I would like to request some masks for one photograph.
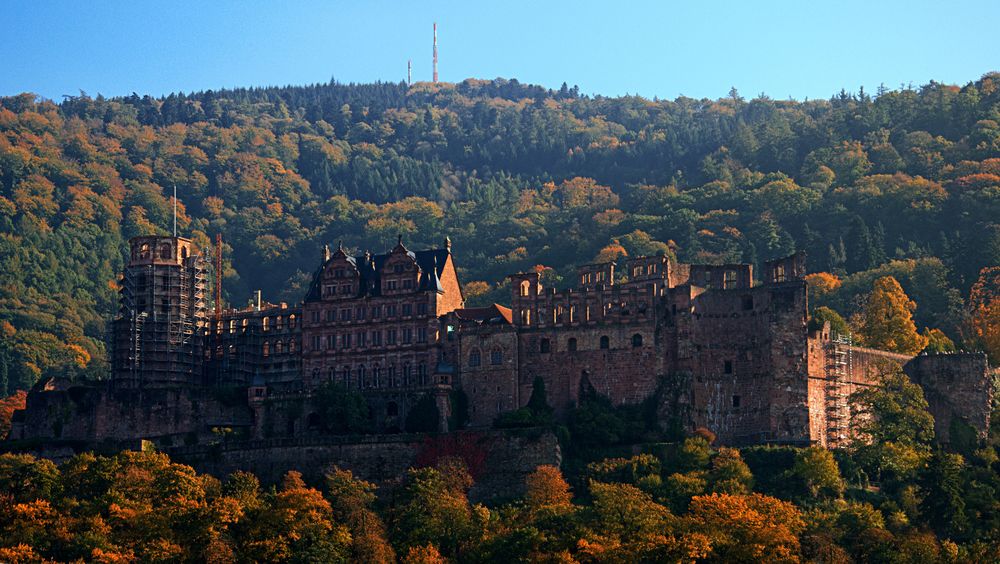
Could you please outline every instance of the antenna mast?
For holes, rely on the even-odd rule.
[[[177,195],[176,184],[173,187],[173,237],[176,238],[177,236]]]
[[[434,22],[433,27],[434,32],[433,35],[433,82],[436,83],[438,82],[438,63],[437,40],[437,31],[436,22]]]
[[[412,61],[408,58],[407,65],[407,85],[410,86],[412,85]]]

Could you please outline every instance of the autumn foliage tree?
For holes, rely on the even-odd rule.
[[[913,312],[916,308],[916,303],[909,299],[896,279],[890,276],[877,279],[858,321],[859,331],[865,345],[875,348],[907,354],[916,354],[927,344],[927,339],[918,333],[912,317]]]
[[[977,343],[990,355],[990,360],[994,363],[1000,363],[1000,266],[983,269],[977,281],[972,287],[968,303],[969,320],[967,326],[967,330],[970,336],[970,341]]]

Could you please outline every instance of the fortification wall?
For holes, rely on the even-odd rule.
[[[251,425],[251,414],[246,405],[244,390],[229,395],[226,390],[210,390],[202,388],[112,389],[106,386],[88,386],[72,385],[57,389],[37,390],[28,395],[26,408],[19,417],[19,423],[11,439],[57,439],[71,441],[134,441],[142,439],[154,440],[158,444],[178,444],[212,437],[212,427],[247,428]]]
[[[987,437],[996,377],[1000,375],[990,369],[986,355],[982,353],[959,353],[951,354],[917,355],[903,367],[911,380],[921,386],[935,420],[935,432],[939,442],[948,443],[952,440],[951,433],[953,420],[957,418],[973,428],[981,440]]]
[[[319,484],[329,468],[335,465],[350,470],[357,476],[381,485],[390,485],[410,467],[432,465],[441,457],[456,456],[465,461],[475,481],[470,497],[481,500],[487,497],[508,497],[523,493],[525,477],[541,464],[561,464],[561,453],[555,435],[540,432],[535,436],[494,431],[484,432],[464,431],[438,435],[379,435],[346,438],[278,439],[166,449],[167,453],[176,461],[192,465],[197,470],[222,478],[238,470],[253,472],[266,484],[277,483],[288,470],[300,471],[308,483]]]

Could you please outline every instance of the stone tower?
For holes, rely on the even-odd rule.
[[[202,336],[207,320],[205,263],[188,238],[162,236],[132,237],[120,294],[120,310],[113,327],[113,352],[112,383],[117,388],[157,388],[200,384],[203,353]]]

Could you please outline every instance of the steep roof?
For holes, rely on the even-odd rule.
[[[359,273],[361,281],[359,291],[356,297],[368,296],[373,297],[381,295],[381,281],[380,274],[385,264],[391,256],[392,252],[373,255],[366,254],[355,256],[349,256],[345,258],[356,267]],[[428,274],[421,278],[419,290],[443,291],[440,280],[450,253],[449,249],[429,249],[420,251],[405,251],[416,263],[422,273]],[[336,259],[337,254],[324,261],[314,273],[309,289],[303,301],[318,301],[321,297],[321,280],[323,271],[330,262]]]
[[[512,310],[503,306],[495,303],[489,307],[471,308],[462,308],[454,310],[455,315],[460,319],[464,321],[474,321],[482,323],[497,324],[505,323],[512,324]]]

